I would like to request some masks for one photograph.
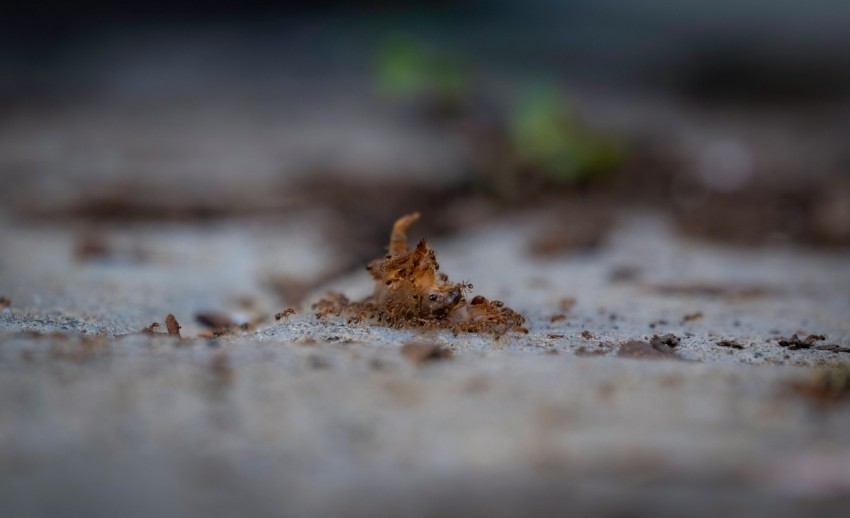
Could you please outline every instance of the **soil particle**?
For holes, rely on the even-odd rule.
[[[663,343],[654,344],[640,341],[630,341],[619,345],[617,356],[622,357],[652,359],[665,359],[678,358],[671,347]]]
[[[694,313],[690,313],[683,316],[682,321],[683,323],[687,322],[691,322],[700,319],[704,316],[702,312],[692,312]]]
[[[654,347],[669,346],[667,347],[673,348],[679,345],[680,341],[680,338],[673,334],[666,334],[660,336],[656,334],[650,340],[650,344]]]
[[[740,344],[737,340],[729,340],[727,339],[716,342],[716,345],[723,347],[731,348],[740,350],[744,349],[744,345]]]
[[[0,310],[2,310],[10,306],[11,306],[11,299],[7,297],[3,296],[1,297],[0,298]]]
[[[569,312],[575,305],[577,301],[574,297],[563,297],[558,302],[559,309],[563,312]]]
[[[586,330],[585,330],[580,333],[581,337],[586,340],[591,340],[595,338],[593,334]]]
[[[810,349],[818,341],[822,341],[827,338],[823,335],[815,335],[813,334],[809,335],[804,339],[800,339],[796,333],[789,338],[781,338],[777,341],[779,346],[788,348],[789,350]]]
[[[435,344],[419,342],[414,342],[403,345],[400,350],[401,354],[407,359],[414,364],[419,364],[430,361],[450,358],[454,355],[451,350],[442,348]]]
[[[566,320],[567,316],[562,313],[557,314],[553,315],[550,318],[550,322],[556,322],[564,320]]]

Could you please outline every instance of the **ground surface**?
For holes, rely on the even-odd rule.
[[[850,274],[846,252],[822,252],[782,246],[746,250],[688,241],[674,235],[670,221],[652,212],[623,213],[599,249],[537,257],[528,250],[552,216],[541,210],[496,218],[476,229],[432,242],[444,272],[474,282],[476,292],[502,300],[528,317],[529,333],[494,337],[390,330],[314,318],[308,306],[330,288],[358,297],[372,289],[365,270],[343,274],[312,285],[295,315],[277,322],[270,316],[284,308],[267,284],[274,277],[318,278],[333,265],[318,213],[292,215],[285,221],[123,225],[97,230],[108,251],[88,255],[86,232],[75,227],[6,221],[1,225],[0,286],[12,303],[0,315],[0,499],[4,515],[126,515],[326,513],[420,515],[467,511],[496,516],[547,510],[650,514],[688,508],[704,515],[736,511],[784,516],[816,512],[839,515],[850,494],[850,407],[845,400],[823,404],[793,388],[811,379],[814,367],[849,362],[850,353],[780,347],[780,337],[826,335],[813,345],[850,346]],[[201,311],[220,311],[257,324],[248,331],[213,339],[136,334],[173,312],[188,337],[205,330],[193,318]],[[414,363],[399,352],[410,341],[436,344],[454,352],[453,358]],[[649,338],[671,332],[681,340],[675,348],[650,346]],[[735,341],[741,348],[716,345],[723,340]]]

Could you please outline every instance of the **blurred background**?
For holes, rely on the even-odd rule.
[[[841,1],[717,1],[704,5],[663,0],[625,1],[336,1],[270,5],[260,2],[147,2],[141,7],[106,1],[49,1],[4,8],[0,38],[0,170],[3,206],[17,218],[71,221],[210,219],[235,216],[274,217],[317,206],[356,223],[355,241],[380,246],[388,219],[413,207],[432,213],[430,233],[450,232],[491,210],[508,211],[542,203],[562,204],[567,212],[642,205],[671,213],[684,233],[747,244],[780,241],[829,246],[850,242],[848,175],[850,164],[850,6]]]

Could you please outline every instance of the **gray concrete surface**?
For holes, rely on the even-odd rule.
[[[529,333],[494,337],[392,330],[313,318],[308,306],[330,288],[358,297],[371,290],[365,271],[338,276],[313,290],[295,316],[277,323],[268,316],[283,308],[265,283],[270,274],[316,277],[333,265],[333,251],[319,227],[321,212],[289,217],[286,223],[142,224],[104,229],[112,251],[110,258],[79,262],[72,254],[81,229],[6,221],[0,225],[0,293],[13,301],[0,315],[0,506],[3,516],[264,515],[525,515],[536,512],[653,515],[676,512],[698,514],[840,515],[850,502],[850,407],[845,400],[823,405],[792,389],[812,376],[814,367],[847,364],[850,353],[780,348],[775,339],[795,333],[827,335],[826,343],[850,348],[850,272],[847,251],[827,252],[784,247],[745,249],[691,242],[673,235],[669,221],[654,213],[624,213],[601,249],[541,259],[528,253],[528,245],[552,215],[534,211],[495,218],[484,226],[432,243],[445,273],[474,282],[476,292],[502,300],[528,317]],[[205,309],[238,313],[245,319],[266,316],[254,329],[213,340],[132,334],[174,312],[188,338],[202,331],[193,316]],[[674,333],[682,339],[670,357],[640,360],[617,354],[624,342],[647,339],[655,333]],[[412,341],[432,342],[453,350],[454,358],[413,365],[398,350]],[[741,350],[717,346],[721,339],[738,340]],[[563,298],[576,299],[569,310],[561,308]]]

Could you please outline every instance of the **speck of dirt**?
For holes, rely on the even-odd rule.
[[[668,321],[661,319],[663,320],[659,320],[649,323],[649,328],[654,329],[658,326],[668,325]]]
[[[656,345],[646,342],[634,340],[620,344],[617,352],[617,356],[622,357],[648,359],[673,359],[678,357],[668,345],[661,343]]]
[[[826,339],[827,336],[811,334],[804,339],[800,339],[796,333],[789,338],[780,338],[777,344],[781,347],[785,347],[790,350],[809,349],[818,341],[822,341]]]
[[[564,338],[564,335],[562,334],[551,334],[551,333],[546,335],[547,337],[548,338],[553,339],[557,339]]]
[[[595,338],[593,334],[586,330],[585,330],[580,333],[581,337],[586,340],[591,340]]]
[[[702,312],[698,311],[699,312],[694,312],[684,315],[682,319],[683,323],[686,322],[690,322],[703,318],[704,314]]]
[[[556,322],[564,320],[567,318],[565,314],[559,313],[561,314],[556,314],[551,316],[550,318],[550,322]]]
[[[656,333],[650,340],[650,344],[654,347],[669,346],[667,347],[673,348],[677,347],[680,342],[680,338],[673,334],[657,335]]]
[[[738,341],[734,340],[725,339],[717,342],[716,341],[716,345],[723,347],[741,350],[744,349],[744,345],[740,344]]]
[[[403,356],[413,364],[419,364],[431,361],[451,358],[453,354],[451,350],[443,348],[433,343],[417,342],[412,342],[402,346],[400,351]]]

